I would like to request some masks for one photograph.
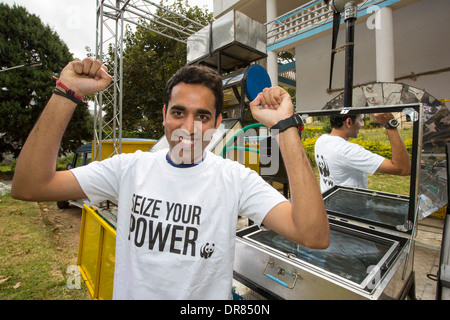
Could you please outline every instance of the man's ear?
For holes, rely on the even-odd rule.
[[[222,121],[222,114],[219,114],[219,115],[216,120],[216,124],[215,128],[218,128],[219,124],[220,125]]]
[[[344,125],[346,128],[350,128],[352,124],[352,120],[350,117],[346,119],[345,118]]]
[[[166,111],[166,107],[164,104],[163,109],[163,125],[165,126]]]

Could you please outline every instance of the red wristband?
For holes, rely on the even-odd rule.
[[[69,95],[74,96],[74,97],[79,99],[83,102],[85,102],[85,101],[82,96],[77,95],[74,91],[70,89],[62,83],[60,79],[54,76],[53,76],[57,81],[56,80],[56,85],[61,87],[66,90]]]

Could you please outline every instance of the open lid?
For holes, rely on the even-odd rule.
[[[404,233],[411,234],[415,223],[418,209],[418,181],[417,176],[420,166],[420,162],[422,130],[422,104],[409,104],[407,105],[401,105],[359,108],[354,108],[339,110],[330,110],[306,111],[298,112],[306,123],[307,117],[323,117],[342,113],[355,114],[367,114],[388,112],[396,114],[400,113],[407,116],[409,121],[412,125],[411,160],[411,170],[409,190],[409,196],[363,189],[348,188],[336,186],[323,194],[328,214],[334,216],[341,217],[347,220],[357,221],[372,226],[376,226],[397,231]],[[303,133],[309,129],[306,125]]]
[[[447,190],[447,182],[445,160],[446,157],[445,152],[446,144],[450,142],[450,112],[447,106],[441,101],[422,89],[414,87],[410,85],[401,83],[380,82],[366,84],[353,88],[353,106],[358,108],[388,105],[401,105],[415,103],[419,103],[423,105],[422,142],[421,165],[420,172],[417,177],[419,180],[419,219],[424,218],[430,214],[442,208],[448,203]],[[344,105],[343,93],[334,98],[325,105],[322,109],[342,109]]]

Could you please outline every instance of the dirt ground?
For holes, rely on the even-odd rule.
[[[58,260],[60,265],[66,268],[77,265],[78,250],[82,212],[81,208],[71,205],[65,209],[58,209],[56,202],[37,202],[36,207],[40,212],[40,220],[47,229],[51,231],[51,240],[56,250],[55,255],[56,260]],[[90,300],[91,298],[85,286],[82,286],[82,290],[77,290],[68,295],[61,296],[61,299],[75,299]],[[0,186],[3,191],[11,188],[11,180],[0,175]],[[65,269],[55,271],[55,277],[64,280],[67,276]],[[20,207],[20,202],[17,203]],[[61,270],[64,273],[60,274]]]
[[[58,246],[58,251],[67,252],[66,259],[68,263],[70,262],[76,265],[76,260],[78,252],[79,236],[81,223],[82,209],[71,205],[66,209],[59,209],[56,204],[56,202],[40,202],[38,204],[43,214],[44,223],[50,226],[55,236]],[[11,177],[0,175],[0,182],[2,186],[9,189],[11,186]]]
[[[49,202],[39,203],[46,224],[49,225],[54,234],[57,245],[57,250],[65,254],[61,255],[64,264],[68,265],[76,265],[77,259],[82,209],[74,206],[70,206],[66,209],[59,209],[55,203]]]
[[[41,210],[44,222],[52,231],[54,235],[54,239],[60,262],[66,267],[77,265],[78,250],[81,224],[82,209],[72,205],[65,209],[60,209],[57,207],[56,202],[47,202],[38,204]],[[77,290],[77,295],[73,297],[74,299],[91,300],[91,297],[83,284],[82,290]]]

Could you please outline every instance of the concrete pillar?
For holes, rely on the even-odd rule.
[[[270,51],[266,53],[268,54],[267,61],[267,71],[271,80],[272,85],[274,86],[278,85],[278,71],[277,52],[273,51]],[[267,22],[272,21],[276,18],[277,18],[277,0],[266,0],[266,12]]]
[[[376,24],[375,28],[376,44],[376,80],[379,82],[394,82],[395,80],[394,44],[393,23],[393,16],[392,9],[388,7],[385,7],[375,12],[375,18]]]

